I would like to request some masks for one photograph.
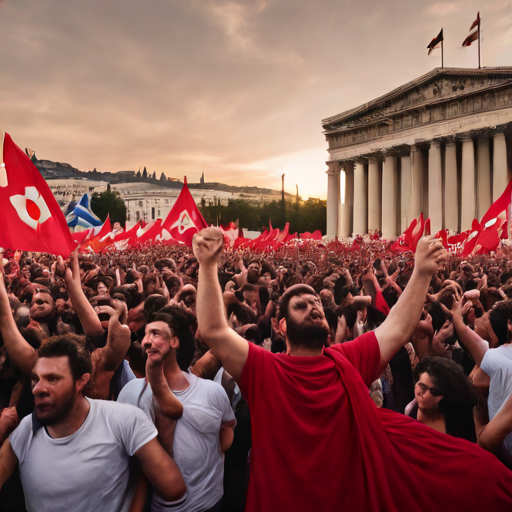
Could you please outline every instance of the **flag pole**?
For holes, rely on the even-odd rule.
[[[480,35],[481,29],[481,19],[478,12],[478,19],[479,17],[478,24],[478,69],[481,69],[481,51],[480,44],[481,38],[480,40],[481,34]]]
[[[442,70],[444,67],[444,37],[441,41],[441,47],[442,63]]]

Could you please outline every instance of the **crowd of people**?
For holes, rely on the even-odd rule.
[[[512,509],[512,260],[505,245],[496,253],[465,259],[447,254],[439,240],[424,236],[414,253],[393,254],[388,244],[376,238],[349,243],[309,241],[264,253],[228,249],[220,231],[210,227],[194,236],[193,246],[148,246],[119,253],[72,254],[68,261],[50,255],[4,251],[0,285],[0,511],[229,511],[346,510],[350,511],[445,510]]]

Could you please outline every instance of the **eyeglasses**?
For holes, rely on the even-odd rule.
[[[416,385],[415,385],[421,395],[425,394],[428,390],[433,397],[437,397],[441,395],[441,393],[436,389],[432,387],[429,387],[424,384],[420,382],[417,382]]]

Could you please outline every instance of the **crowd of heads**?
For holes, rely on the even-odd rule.
[[[91,374],[91,382],[83,384],[83,391],[86,395],[97,379],[90,356],[108,343],[109,325],[114,309],[129,328],[130,341],[124,357],[136,377],[145,376],[145,339],[148,324],[163,322],[178,339],[176,358],[181,371],[193,371],[207,352],[197,320],[196,305],[199,265],[191,249],[183,246],[147,246],[123,252],[74,255],[75,262],[67,263],[48,255],[6,251],[3,256],[3,277],[13,317],[20,333],[41,358],[67,357],[73,380],[78,383],[84,374]],[[351,244],[307,242],[270,252],[259,253],[248,250],[225,250],[217,272],[229,325],[249,342],[276,353],[288,351],[290,343],[311,348],[347,342],[380,325],[407,285],[414,269],[414,254],[395,254],[380,239]],[[453,327],[454,308],[460,308],[465,324],[493,348],[510,342],[512,319],[512,261],[505,246],[498,253],[465,259],[454,256],[432,277],[423,312],[415,332],[406,348],[406,360],[395,357],[381,377],[372,396],[377,404],[422,419],[441,416],[450,435],[477,441],[472,416],[474,407],[484,408],[486,388],[473,385],[474,360]],[[0,409],[9,407],[18,392],[19,417],[29,413],[33,405],[27,404],[27,386],[0,338]],[[97,316],[103,331],[92,335],[84,328],[83,309],[73,303],[68,282],[79,279],[79,288]],[[290,308],[298,309],[304,297],[318,301],[327,322],[296,322]],[[109,398],[115,399],[122,385],[120,365],[109,374]],[[200,377],[212,379],[214,374],[202,368]],[[286,322],[286,333],[282,328],[283,318]]]

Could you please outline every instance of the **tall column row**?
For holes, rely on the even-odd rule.
[[[470,229],[473,218],[481,218],[493,202],[502,194],[508,182],[507,151],[504,133],[498,132],[492,137],[464,138],[458,143],[453,139],[441,142],[435,140],[421,147],[411,146],[410,151],[399,155],[389,152],[379,158],[375,156],[357,158],[353,161],[329,163],[328,182],[327,235],[336,236],[365,235],[368,231],[381,230],[384,238],[396,237],[408,227],[411,221],[423,212],[425,217],[430,217],[432,234],[444,228],[454,232]],[[340,197],[340,180],[344,181],[344,197]]]

